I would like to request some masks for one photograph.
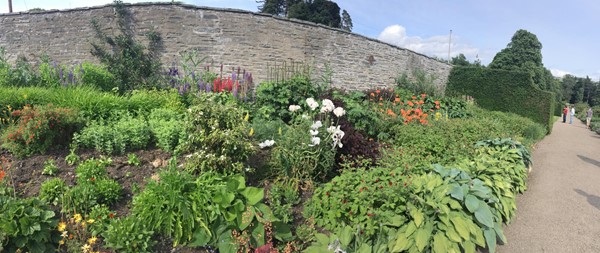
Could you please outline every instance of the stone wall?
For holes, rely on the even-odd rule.
[[[141,40],[146,32],[153,30],[161,34],[165,46],[162,56],[163,64],[179,63],[180,53],[192,49],[197,49],[212,62],[230,67],[240,66],[253,74],[255,82],[267,80],[272,66],[293,62],[307,63],[314,68],[313,75],[320,76],[328,66],[333,71],[332,82],[334,86],[351,90],[358,90],[392,85],[394,77],[402,73],[410,74],[416,68],[435,76],[436,85],[444,88],[452,65],[444,63],[414,52],[356,34],[306,22],[239,10],[207,8],[181,4],[159,3],[126,5],[134,20],[135,31]],[[109,6],[64,10],[54,10],[37,13],[0,14],[0,46],[5,48],[9,61],[14,62],[20,54],[32,62],[43,54],[60,63],[69,64],[96,60],[90,53],[90,42],[96,38],[89,22],[94,18],[110,34],[116,26],[114,8]]]

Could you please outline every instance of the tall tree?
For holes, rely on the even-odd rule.
[[[258,10],[263,13],[269,13],[275,15],[283,16],[317,23],[341,29],[343,24],[339,6],[335,2],[328,0],[257,0],[257,3],[261,3]],[[346,22],[344,25],[351,30],[352,26],[350,15],[346,12],[347,17]]]
[[[351,32],[353,27],[352,19],[351,18],[349,13],[344,9],[342,13],[342,17],[341,18],[342,20],[341,29],[344,30]]]
[[[545,74],[545,69],[542,62],[542,52],[541,54],[542,45],[536,35],[525,30],[521,29],[515,33],[507,47],[496,54],[489,66],[490,68],[501,69],[516,71],[525,71],[531,73],[535,84],[541,89],[545,89],[546,86],[544,74]]]

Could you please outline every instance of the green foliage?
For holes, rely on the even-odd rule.
[[[44,167],[42,171],[43,176],[44,175],[48,175],[52,176],[56,175],[59,169],[56,164],[56,161],[53,159],[48,159],[48,160],[44,162]]]
[[[338,92],[333,92],[333,98],[343,101],[346,112],[346,116],[353,125],[355,129],[361,131],[371,138],[385,139],[389,137],[388,131],[389,127],[377,111],[372,109],[368,101],[369,96],[362,92],[351,92],[347,94],[343,94]]]
[[[197,105],[190,107],[187,112],[185,124],[185,132],[186,140],[179,147],[179,152],[191,154],[188,157],[185,165],[188,170],[197,173],[207,171],[216,171],[227,174],[234,174],[242,171],[243,164],[253,151],[254,149],[250,140],[248,123],[244,118],[244,111],[235,104],[230,103],[224,104],[216,102],[220,95],[214,95],[209,93],[201,96]]]
[[[45,181],[40,187],[39,194],[39,198],[47,203],[51,204],[55,206],[62,202],[62,198],[64,193],[69,189],[63,180],[59,178],[53,178]]]
[[[0,198],[0,237],[0,251],[5,252],[13,252],[24,251],[34,253],[52,252],[56,248],[59,237],[56,227],[58,221],[55,217],[55,213],[48,208],[45,203],[36,198],[21,199],[12,197],[2,194]]]
[[[129,253],[137,253],[154,252],[152,248],[155,243],[152,239],[154,232],[146,226],[147,223],[142,220],[140,220],[133,216],[129,216],[129,217],[113,220],[107,228],[106,232],[102,234],[106,243],[106,247],[120,252]]]
[[[37,153],[42,154],[47,151],[50,147],[58,147],[67,145],[70,141],[72,134],[79,129],[82,123],[75,110],[64,108],[58,108],[51,105],[35,107],[26,106],[21,110],[13,110],[12,114],[19,117],[16,125],[9,126],[2,134],[2,147],[7,149],[14,154],[21,157],[28,156]]]
[[[68,166],[72,166],[76,164],[80,161],[80,157],[76,154],[77,145],[75,145],[71,144],[71,146],[69,154],[65,157],[65,161]]]
[[[100,152],[107,154],[122,154],[129,150],[138,150],[147,147],[151,142],[152,137],[150,127],[144,118],[139,116],[135,117],[128,113],[124,113],[106,121],[93,121],[79,133],[75,135],[74,139],[77,145],[84,148],[92,148]]]
[[[175,245],[189,242],[192,238],[193,232],[207,226],[208,222],[207,218],[203,212],[205,208],[208,208],[210,195],[219,182],[215,177],[209,174],[203,174],[196,181],[189,173],[170,170],[159,173],[159,181],[150,181],[142,192],[134,197],[132,207],[132,213],[139,221],[149,225],[148,230],[159,232],[173,239]]]
[[[91,53],[101,62],[106,65],[108,70],[115,78],[120,92],[124,92],[136,89],[156,86],[160,73],[160,51],[162,44],[161,37],[157,32],[153,31],[146,34],[146,38],[149,42],[147,47],[135,40],[135,34],[133,30],[134,20],[130,13],[120,0],[114,0],[115,11],[119,33],[113,37],[106,34],[100,25],[96,20],[92,20],[92,27],[96,33],[96,37],[100,42],[91,42],[92,48]]]
[[[0,89],[0,105],[5,106],[10,106],[14,109],[18,109],[22,108],[26,105],[41,106],[45,106],[49,104],[59,107],[70,108],[77,111],[87,120],[107,119],[113,115],[115,111],[127,111],[130,113],[140,113],[146,115],[154,108],[167,108],[182,112],[184,107],[176,90],[165,90],[161,91],[153,90],[142,90],[133,92],[130,94],[121,96],[113,93],[101,92],[94,88],[83,86],[77,86],[68,88],[16,87],[8,87]]]
[[[338,4],[333,1],[320,0],[310,1],[288,0],[260,0],[256,2],[262,3],[262,5],[258,7],[260,12],[308,21],[314,22],[336,28],[341,28],[350,32],[352,28],[352,22],[349,14],[344,10],[341,16]]]
[[[436,78],[433,74],[428,75],[424,70],[418,69],[413,69],[410,75],[403,73],[395,78],[395,83],[398,88],[408,90],[412,92],[412,94],[428,94],[434,96],[441,96],[444,92],[437,87],[434,82]]]
[[[179,144],[182,142],[185,136],[183,116],[179,113],[171,109],[163,108],[157,108],[152,110],[148,118],[148,124],[156,141],[156,145],[162,149],[169,152],[174,152]]]
[[[136,166],[140,166],[141,164],[141,162],[135,153],[131,153],[129,154],[128,155],[128,159],[127,164]]]
[[[307,248],[303,252],[308,253],[331,252],[339,252],[380,253],[389,252],[387,244],[388,244],[388,238],[387,234],[391,230],[380,225],[380,229],[373,239],[370,238],[364,235],[359,227],[354,228],[350,226],[344,226],[328,236],[320,233],[315,236],[315,241]]]
[[[68,190],[65,194],[64,199],[63,210],[78,213],[86,213],[95,206],[104,204],[109,205],[114,203],[121,198],[122,186],[114,180],[109,178],[105,168],[112,162],[105,160],[89,159],[82,162],[75,170],[77,184]]]
[[[116,83],[115,76],[110,72],[106,66],[93,64],[88,62],[85,62],[79,67],[83,68],[79,71],[82,73],[80,79],[83,85],[89,85],[103,91],[111,91],[115,88],[119,88],[114,84]]]
[[[407,177],[403,175],[404,169],[397,169],[373,168],[369,170],[359,168],[353,171],[347,169],[340,175],[334,178],[328,183],[316,188],[311,199],[305,206],[305,217],[314,217],[316,225],[331,231],[335,231],[347,225],[353,226],[358,225],[367,236],[374,235],[378,231],[380,223],[392,226],[400,226],[406,219],[399,215],[406,210],[406,187],[409,181]]]
[[[515,113],[529,118],[545,126],[550,133],[553,123],[553,118],[555,102],[555,95],[549,92],[540,90],[534,87],[529,74],[522,72],[517,72],[493,69],[477,68],[454,67],[451,72],[446,90],[446,95],[451,96],[455,96],[468,95],[474,97],[478,105],[487,110],[510,112]]]
[[[300,204],[300,197],[297,188],[290,184],[283,181],[275,181],[271,186],[268,191],[267,196],[267,200],[275,216],[280,218],[282,222],[290,224],[294,221],[293,210],[293,206]]]
[[[289,79],[281,81],[261,83],[258,87],[256,93],[256,105],[258,109],[258,117],[274,120],[275,119],[280,119],[287,123],[291,121],[293,117],[291,112],[289,110],[289,105],[304,105],[305,98],[312,97],[318,97],[323,90],[323,88],[311,82],[308,76],[302,75],[296,75]]]

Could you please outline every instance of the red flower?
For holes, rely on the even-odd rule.
[[[5,176],[6,173],[4,172],[6,171],[0,170],[0,183],[2,181]]]
[[[372,213],[368,213],[367,216],[370,217],[374,216],[376,215]]]
[[[109,218],[114,218],[115,214],[114,216],[114,213],[109,213],[108,217],[109,215]]]

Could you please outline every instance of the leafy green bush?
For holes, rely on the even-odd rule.
[[[179,147],[179,152],[190,154],[186,161],[186,168],[195,173],[206,171],[216,171],[228,174],[234,174],[242,171],[243,164],[253,151],[253,147],[250,139],[248,123],[244,118],[243,110],[234,104],[224,104],[216,103],[215,99],[220,95],[204,94],[199,99],[198,105],[193,106],[188,109],[185,124],[185,133],[186,139]]]
[[[43,176],[44,175],[48,175],[52,176],[56,175],[59,169],[56,164],[55,160],[53,159],[48,159],[48,160],[44,162],[44,167],[42,171]]]
[[[62,179],[58,178],[52,178],[54,179],[49,179],[44,182],[40,187],[39,198],[47,203],[55,205],[55,206],[62,202],[62,198],[64,194],[68,189],[67,185],[65,183]]]
[[[75,135],[74,139],[78,146],[85,148],[92,148],[100,152],[108,154],[122,154],[129,150],[138,150],[147,147],[151,142],[152,137],[150,128],[144,117],[134,117],[128,113],[105,121],[93,121],[79,133]]]
[[[76,111],[65,108],[57,108],[51,105],[40,107],[31,107],[27,106],[20,110],[13,111],[12,114],[19,117],[17,124],[9,127],[2,133],[2,146],[14,154],[23,157],[38,153],[42,154],[51,147],[58,147],[65,146],[69,143],[73,133],[81,127],[82,123]]]
[[[129,217],[113,220],[107,228],[106,232],[102,234],[106,243],[106,247],[120,252],[129,253],[137,253],[154,252],[152,248],[155,243],[152,239],[154,232],[147,228],[147,223],[142,220],[140,220],[133,216],[127,216]]]
[[[114,203],[120,199],[122,191],[122,186],[114,180],[109,178],[105,168],[111,163],[105,160],[89,159],[84,161],[74,170],[77,178],[77,184],[66,192],[64,196],[64,201],[63,210],[78,213],[86,213],[95,206],[104,204],[109,205]]]
[[[311,82],[309,77],[302,75],[297,75],[289,79],[278,82],[271,82],[261,83],[258,87],[256,93],[256,105],[258,109],[259,116],[268,119],[280,119],[287,123],[292,120],[293,116],[288,109],[290,105],[299,105],[304,104],[304,100],[309,97],[318,97],[323,90],[323,88]]]
[[[55,250],[58,244],[59,236],[56,226],[59,222],[55,217],[55,213],[48,208],[43,202],[36,198],[21,199],[12,197],[2,194],[0,198],[0,237],[0,251],[5,252],[14,252],[25,251],[35,253],[51,252]]]
[[[290,224],[294,221],[293,212],[293,206],[300,204],[300,197],[297,188],[290,184],[286,183],[282,181],[277,181],[272,184],[268,191],[267,196],[267,200],[275,216],[281,218],[282,222]]]
[[[427,75],[426,71],[419,69],[413,69],[410,77],[406,73],[402,73],[402,74],[395,78],[395,83],[398,88],[405,89],[410,91],[414,94],[428,94],[436,96],[443,95],[444,91],[437,87],[434,82],[436,78],[433,74]]]
[[[152,110],[148,118],[148,123],[151,130],[156,141],[156,145],[162,149],[169,152],[174,152],[179,144],[179,143],[183,142],[185,136],[183,116],[175,111],[170,109],[162,108],[159,108]]]
[[[98,58],[99,61],[107,65],[107,68],[115,78],[116,84],[120,92],[124,92],[136,89],[156,86],[160,73],[160,55],[159,51],[162,44],[160,34],[156,32],[152,31],[146,34],[147,39],[149,43],[145,46],[136,41],[134,35],[131,13],[128,11],[120,0],[114,0],[114,7],[119,33],[113,37],[106,34],[100,25],[96,20],[92,20],[92,27],[96,34],[96,38],[102,43],[94,42],[91,43],[92,47],[91,53]]]
[[[115,84],[116,81],[114,75],[108,71],[104,65],[98,65],[87,62],[84,62],[80,67],[83,69],[79,71],[83,73],[80,78],[83,85],[89,85],[97,88],[103,91],[111,91],[115,88],[119,88]]]

